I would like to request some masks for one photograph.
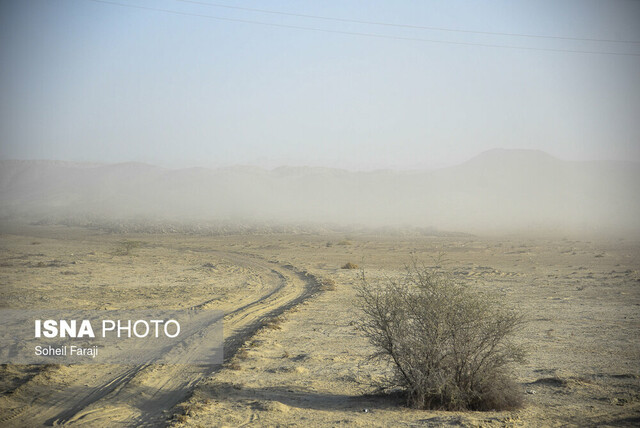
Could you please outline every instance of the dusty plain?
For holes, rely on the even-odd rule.
[[[208,234],[204,233],[118,233],[62,226],[4,226],[0,238],[0,309],[74,308],[95,310],[150,308],[174,309],[196,307],[225,310],[225,365],[214,368],[188,367],[98,365],[0,366],[0,425],[17,427],[50,425],[105,426],[409,426],[640,426],[640,242],[630,238],[578,238],[561,234],[484,236],[391,231]],[[440,265],[461,280],[502,296],[507,303],[522,310],[528,321],[517,338],[529,351],[527,363],[514,369],[516,378],[526,396],[525,408],[506,412],[463,412],[423,411],[406,408],[397,396],[372,394],[371,382],[382,377],[387,368],[366,358],[373,351],[357,329],[356,288],[361,270],[340,268],[349,261],[360,266],[372,282],[402,274],[404,265],[414,259],[429,265],[440,257]]]

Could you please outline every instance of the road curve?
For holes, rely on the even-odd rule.
[[[184,400],[198,383],[217,370],[221,366],[169,365],[147,364],[137,366],[97,365],[77,365],[63,368],[65,372],[61,376],[64,388],[54,391],[37,388],[38,375],[19,387],[31,397],[30,402],[0,417],[3,426],[89,426],[93,427],[110,426],[141,426],[154,427],[166,425],[174,406]],[[290,265],[284,265],[267,261],[254,256],[239,253],[217,252],[212,251],[233,264],[261,271],[269,278],[269,286],[259,297],[249,301],[240,301],[236,308],[227,312],[224,317],[224,357],[227,362],[246,341],[270,319],[309,298],[319,291],[320,285],[315,277]],[[212,300],[199,303],[193,308],[214,309],[216,302]],[[196,341],[190,346],[198,346]]]

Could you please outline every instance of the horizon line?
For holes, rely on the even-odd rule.
[[[284,168],[298,168],[321,169],[352,172],[426,172],[461,166],[489,153],[504,152],[514,153],[518,152],[531,154],[536,153],[558,161],[574,163],[610,162],[639,164],[640,160],[630,159],[570,159],[562,158],[539,149],[509,148],[493,148],[479,153],[465,160],[440,166],[428,166],[417,163],[412,166],[374,166],[356,167],[332,166],[324,164],[300,163],[278,163],[274,166],[267,166],[258,162],[213,164],[206,165],[199,164],[176,166],[168,166],[167,162],[159,161],[135,160],[109,161],[81,160],[42,158],[8,158],[0,157],[0,162],[39,162],[62,163],[91,166],[111,166],[132,164],[141,165],[169,170],[180,170],[197,169],[216,170],[238,168],[254,168],[269,172]],[[186,165],[187,161],[178,161],[178,162]]]

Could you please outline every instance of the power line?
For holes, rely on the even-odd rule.
[[[226,5],[217,3],[211,3],[193,0],[174,0],[180,2],[230,9],[279,15],[323,20],[339,22],[362,24],[401,28],[428,30],[451,32],[460,33],[490,35],[519,37],[562,40],[615,43],[624,43],[635,44],[640,43],[640,40],[623,40],[573,37],[546,35],[500,32],[479,31],[456,29],[441,27],[421,26],[408,24],[400,24],[375,21],[358,20],[341,18],[307,14],[285,12],[262,9]]]
[[[433,39],[419,38],[387,35],[372,33],[357,32],[326,29],[314,27],[271,23],[260,21],[240,19],[178,11],[167,9],[121,3],[107,0],[88,0],[94,2],[144,10],[154,11],[167,13],[184,16],[191,16],[223,21],[290,29],[320,32],[383,39],[423,42],[429,43],[483,47],[550,52],[621,56],[631,56],[640,57],[640,53],[633,53],[602,51],[578,50],[546,48],[541,48],[521,46],[449,41]]]

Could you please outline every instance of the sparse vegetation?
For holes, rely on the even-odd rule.
[[[231,363],[226,364],[226,368],[230,369],[228,370],[238,371],[242,370],[242,366],[237,362],[235,361],[229,362]]]
[[[453,277],[434,268],[429,268],[413,263],[400,280],[388,279],[380,284],[371,284],[363,274],[359,292],[359,302],[363,315],[359,327],[377,349],[375,356],[391,364],[393,374],[380,387],[387,390],[400,388],[406,391],[408,402],[414,407],[425,409],[470,410],[512,409],[521,406],[522,392],[512,379],[509,369],[512,363],[523,361],[524,350],[512,343],[511,338],[523,321],[516,312],[505,308],[494,296],[481,293],[470,286],[457,282]]]
[[[334,291],[336,288],[336,281],[331,278],[323,278],[320,282],[320,287],[322,291]]]
[[[249,357],[249,353],[248,352],[245,348],[242,348],[238,350],[235,355],[235,358],[239,360],[245,360]]]
[[[117,247],[112,251],[112,255],[123,256],[130,255],[134,249],[138,248],[142,245],[142,241],[128,240],[123,240],[119,242]]]
[[[264,327],[273,330],[279,330],[282,328],[280,324],[285,320],[283,318],[278,316],[278,317],[271,318],[268,322],[265,323]]]
[[[211,404],[211,400],[207,399],[200,401],[195,401],[193,398],[188,401],[178,404],[175,408],[175,412],[172,417],[173,421],[179,423],[184,423],[188,421],[190,417],[192,417],[200,411],[207,406]]]
[[[340,268],[345,269],[358,269],[359,267],[358,265],[351,262],[348,262]]]

